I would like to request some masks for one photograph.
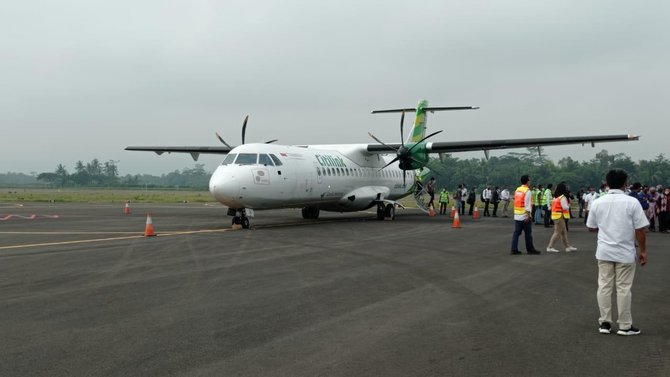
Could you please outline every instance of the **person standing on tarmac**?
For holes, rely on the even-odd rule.
[[[583,198],[584,204],[584,224],[586,224],[591,205],[598,197],[598,195],[595,190],[594,186],[589,186],[588,193],[585,193]]]
[[[430,197],[430,199],[428,203],[428,207],[434,206],[435,188],[435,178],[431,177],[428,182],[426,186],[426,191]]]
[[[628,176],[624,170],[614,169],[607,173],[606,180],[610,189],[607,195],[596,200],[592,204],[586,224],[590,231],[598,232],[596,256],[598,263],[598,281],[597,300],[600,314],[599,321],[599,334],[610,334],[612,330],[612,293],[616,289],[617,316],[618,328],[617,334],[626,336],[641,334],[639,328],[634,327],[631,312],[631,305],[632,297],[631,293],[636,267],[636,259],[642,267],[647,263],[646,235],[645,229],[649,224],[641,205],[638,200],[625,194],[624,190]],[[636,240],[640,250],[638,256],[636,248]]]
[[[567,192],[567,186],[563,183],[559,183],[556,188],[551,206],[551,216],[554,223],[554,232],[550,240],[546,250],[548,252],[560,252],[553,247],[558,238],[560,237],[565,247],[566,252],[576,251],[578,249],[570,245],[568,238],[566,226],[567,219],[570,219],[569,204],[565,195]]]
[[[508,213],[507,213],[509,205],[510,199],[510,193],[508,188],[506,184],[503,190],[502,190],[500,195],[503,202],[502,217],[506,218],[507,216],[508,218]]]
[[[440,193],[440,215],[446,215],[446,211],[449,200],[449,193],[446,188],[443,188]]]
[[[461,211],[460,215],[464,216],[465,214],[465,207],[466,201],[468,198],[468,192],[467,188],[465,184],[462,184],[461,195],[461,206],[460,211]]]
[[[536,210],[533,217],[535,225],[542,225],[542,217],[544,210],[546,204],[543,199],[544,191],[543,185],[538,185],[537,190],[534,194],[533,198],[535,206],[536,206]]]
[[[492,201],[493,205],[492,217],[498,217],[497,215],[498,205],[500,201],[500,194],[499,187],[495,186],[494,190],[492,190],[491,203]]]
[[[521,254],[518,248],[518,240],[521,233],[524,232],[527,254],[540,254],[539,250],[536,250],[533,244],[532,231],[532,219],[531,215],[532,207],[532,192],[528,186],[530,179],[527,174],[520,177],[521,187],[520,185],[516,190],[514,194],[514,215],[515,225],[512,239],[510,255],[517,255]]]
[[[550,208],[553,198],[552,190],[553,184],[549,183],[544,191],[544,200],[545,204],[544,209],[544,226],[548,228],[554,224],[551,218],[551,208]]]
[[[483,216],[489,217],[490,216],[489,207],[492,196],[492,192],[491,191],[490,186],[487,185],[485,189],[482,192],[482,197],[484,204],[484,211]]]

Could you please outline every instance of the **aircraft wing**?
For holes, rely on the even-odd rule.
[[[516,139],[481,140],[473,141],[437,142],[428,142],[424,145],[427,153],[446,153],[472,151],[499,149],[504,149],[545,146],[575,144],[593,144],[602,142],[629,141],[638,140],[640,136],[630,135],[599,135],[595,136],[564,137],[544,138]],[[371,144],[367,145],[367,151],[371,153],[392,153],[401,146],[399,143],[385,145],[379,144]]]
[[[130,146],[125,148],[125,150],[134,151],[152,151],[161,156],[164,152],[171,153],[189,153],[196,162],[200,154],[228,154],[232,148],[225,146],[200,147],[180,146]]]

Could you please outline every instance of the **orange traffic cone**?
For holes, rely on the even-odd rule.
[[[124,210],[124,214],[128,215],[131,214],[131,210],[129,204],[129,202],[126,202],[125,205]]]
[[[458,211],[457,213],[456,211],[455,216],[453,220],[452,227],[453,228],[461,228],[460,220]]]
[[[450,218],[452,218],[453,219],[455,215],[456,210],[454,206],[453,205],[450,213]]]
[[[146,223],[144,235],[145,237],[156,236],[153,226],[152,221],[151,215],[148,212]]]
[[[429,207],[429,216],[432,217],[436,216],[436,213],[432,204]]]
[[[476,205],[474,208],[473,215],[473,219],[475,220],[479,218],[479,213],[478,208]]]

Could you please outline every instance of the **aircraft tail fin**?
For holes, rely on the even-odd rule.
[[[373,114],[382,113],[390,113],[413,112],[416,114],[414,124],[409,133],[406,140],[407,143],[416,143],[420,141],[425,137],[427,120],[426,112],[461,110],[472,110],[480,108],[468,106],[464,107],[428,107],[428,100],[420,100],[416,108],[404,108],[398,109],[378,110],[372,111]]]

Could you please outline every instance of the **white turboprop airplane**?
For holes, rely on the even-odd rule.
[[[427,101],[421,100],[416,108],[410,108],[375,111],[371,113],[402,113],[400,127],[402,140],[404,113],[411,111],[416,113],[415,122],[405,141],[398,144],[386,144],[370,134],[379,144],[307,145],[299,146],[272,144],[275,140],[264,143],[244,143],[248,115],[244,120],[242,131],[242,144],[232,148],[217,134],[218,139],[226,146],[208,147],[177,147],[173,146],[155,147],[127,147],[126,150],[143,151],[152,151],[160,155],[166,152],[189,153],[196,161],[200,154],[227,154],[221,165],[214,171],[209,183],[209,190],[217,201],[228,207],[228,214],[233,217],[233,224],[241,224],[243,228],[249,228],[249,217],[253,217],[255,210],[287,208],[302,208],[302,216],[306,219],[318,219],[320,210],[339,212],[361,211],[377,206],[377,219],[395,218],[395,207],[402,207],[398,200],[414,192],[414,182],[419,174],[426,176],[426,167],[439,173],[441,164],[429,159],[429,153],[446,153],[483,150],[488,159],[489,150],[526,147],[589,143],[638,140],[639,136],[627,135],[606,135],[594,136],[449,142],[425,142],[440,131],[425,136],[427,112],[450,110],[474,110],[478,107],[429,107]],[[416,200],[420,207],[426,210],[424,201]]]

